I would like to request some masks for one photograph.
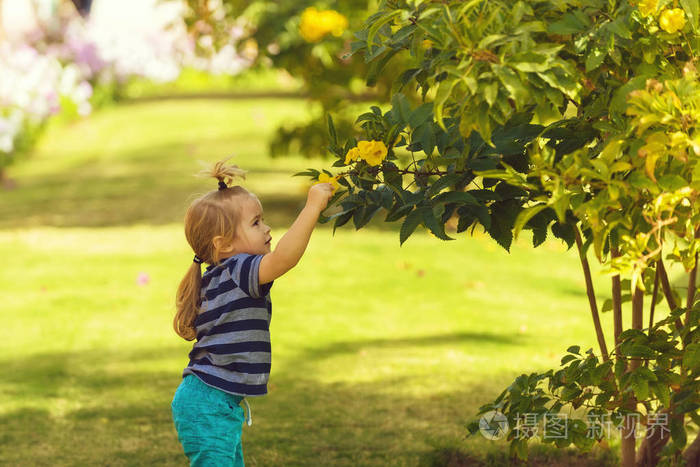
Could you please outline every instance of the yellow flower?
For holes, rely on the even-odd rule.
[[[661,13],[659,19],[659,24],[660,28],[669,33],[672,34],[682,29],[686,23],[685,14],[682,9],[678,8],[672,9],[664,9]]]
[[[346,155],[345,162],[344,160],[345,165],[349,164],[351,161],[355,161],[359,159],[360,157],[360,153],[358,147],[353,147],[355,148],[350,149]]]
[[[431,40],[427,39],[426,39],[422,41],[422,46],[424,49],[428,49],[432,47],[433,47],[433,43]]]
[[[655,13],[658,5],[658,0],[641,0],[638,5],[640,13],[644,16],[648,16]]]
[[[383,161],[387,154],[387,149],[385,145],[382,141],[376,141],[360,141],[357,147],[360,153],[360,157],[364,160],[371,166],[377,166]]]
[[[331,177],[324,173],[320,173],[318,178],[318,182],[314,183],[315,186],[315,184],[324,183],[330,183],[333,187],[332,193],[336,193],[334,192],[339,188],[339,184],[337,180],[338,180],[339,176],[337,176]]]
[[[301,15],[300,32],[302,38],[308,42],[319,42],[326,34],[331,34],[337,37],[341,36],[348,26],[348,21],[345,16],[333,10],[324,10],[320,11],[313,7],[309,7],[303,11]]]

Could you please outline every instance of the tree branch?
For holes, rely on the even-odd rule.
[[[685,321],[687,325],[689,322],[690,309],[691,309],[694,301],[694,297],[696,288],[696,280],[698,264],[697,263],[698,259],[698,255],[696,252],[695,259],[695,264],[693,268],[689,274],[688,287],[686,304],[686,308]]]
[[[650,308],[649,325],[649,330],[650,334],[654,323],[654,317],[655,305],[657,300],[660,276],[658,261],[657,259],[657,264],[655,274],[654,285],[652,295],[652,300]]]
[[[582,267],[584,274],[586,286],[586,290],[588,298],[597,338],[603,360],[608,361],[609,357],[603,331],[601,325],[593,286],[589,263],[583,249],[583,245],[580,231],[578,225],[574,225],[573,227],[575,235],[575,239],[577,246]]]
[[[662,287],[666,300],[671,311],[675,310],[678,306],[672,293],[672,291],[662,258],[660,257],[657,263]],[[679,318],[675,320],[675,325],[677,329],[682,328],[682,323]]]
[[[618,359],[622,358],[618,347],[619,345],[619,336],[622,331],[622,313],[621,290],[620,274],[617,274],[612,277],[612,299],[613,307],[614,329],[614,336],[616,349],[616,354]],[[613,245],[611,240],[611,258],[616,258],[620,256],[617,245]]]

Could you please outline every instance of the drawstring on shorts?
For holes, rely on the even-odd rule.
[[[251,411],[250,407],[246,398],[243,398],[243,402],[244,402],[247,408],[246,422],[248,426],[251,426],[252,424],[252,420]]]

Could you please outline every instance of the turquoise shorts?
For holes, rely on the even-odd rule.
[[[194,375],[186,375],[177,389],[171,405],[173,418],[178,437],[191,466],[203,467],[207,466],[225,466],[244,467],[241,437],[243,424],[245,420],[244,409],[239,405],[245,397],[230,394],[207,385]],[[250,410],[248,406],[249,417],[248,422],[250,426]]]

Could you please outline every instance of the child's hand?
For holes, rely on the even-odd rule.
[[[333,194],[334,189],[331,183],[316,183],[309,190],[306,205],[318,209],[320,212],[324,210]]]

